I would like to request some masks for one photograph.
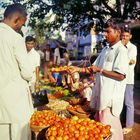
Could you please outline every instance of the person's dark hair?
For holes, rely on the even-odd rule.
[[[121,22],[117,20],[119,19],[110,19],[105,23],[104,28],[106,28],[110,27],[116,30],[122,31],[121,30],[121,26],[119,25],[120,23]]]
[[[122,32],[126,32],[131,34],[131,30],[128,25],[125,25],[123,28]]]
[[[27,15],[26,10],[23,5],[19,4],[20,3],[16,3],[14,4],[8,5],[4,13],[4,18],[10,17],[12,15],[16,13],[20,13],[22,16],[26,17]]]
[[[30,36],[26,36],[25,41],[26,42],[34,41],[35,42],[36,41],[34,37]]]

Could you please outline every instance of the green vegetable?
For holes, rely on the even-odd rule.
[[[63,92],[64,97],[65,96],[68,96],[70,94],[69,90],[65,89]]]

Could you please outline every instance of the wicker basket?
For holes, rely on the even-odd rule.
[[[89,118],[90,116],[91,115],[87,113],[83,114],[85,113],[80,113],[69,108],[66,109],[72,114],[78,116],[78,118]]]
[[[111,134],[107,136],[104,140],[110,140],[112,136],[112,134]]]
[[[37,126],[31,125],[30,127],[33,132],[34,132],[35,136],[35,140],[37,140],[37,137],[39,133],[40,132],[44,129],[48,127],[49,126]]]
[[[39,132],[44,129],[50,126],[39,126],[31,125],[30,127],[33,132]]]

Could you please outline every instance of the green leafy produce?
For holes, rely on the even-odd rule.
[[[70,94],[69,90],[65,89],[63,92],[64,97],[65,96],[68,96]]]

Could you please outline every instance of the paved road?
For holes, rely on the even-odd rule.
[[[128,134],[124,136],[124,140],[140,140],[140,81],[136,81],[135,88],[134,96],[135,110],[135,124],[133,130],[133,131]]]

